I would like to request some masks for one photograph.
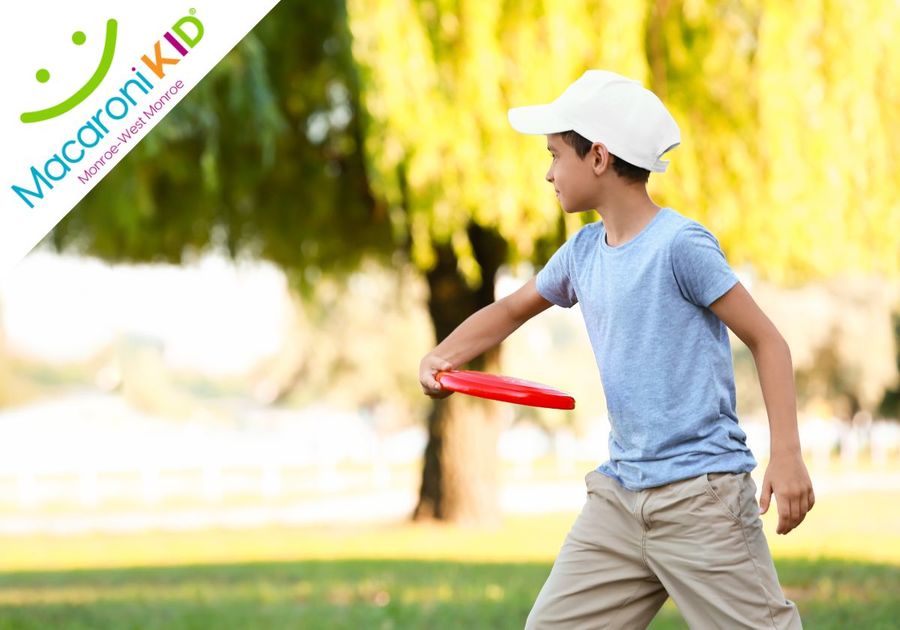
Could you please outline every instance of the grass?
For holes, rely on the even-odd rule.
[[[14,573],[0,575],[0,629],[65,629],[130,628],[136,629],[267,628],[520,628],[550,567],[550,562],[500,563],[400,560],[311,561]],[[892,566],[836,560],[785,559],[777,562],[783,585],[801,608],[807,628],[895,628],[900,615],[900,570]],[[657,630],[687,627],[672,604],[668,602],[650,628]]]
[[[314,628],[520,628],[575,515],[569,513],[510,518],[491,529],[407,524],[260,529],[47,536],[0,537],[0,629],[99,629]],[[774,535],[775,507],[763,518],[784,590],[799,605],[807,628],[898,628],[900,613],[900,490],[824,495],[799,529],[787,536]],[[650,628],[657,630],[686,627],[673,603],[668,602]]]

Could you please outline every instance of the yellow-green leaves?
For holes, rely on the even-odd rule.
[[[535,240],[557,230],[560,210],[544,176],[549,165],[543,137],[523,136],[513,131],[505,118],[508,107],[552,100],[576,77],[590,67],[615,67],[625,73],[643,78],[646,73],[643,31],[644,10],[640,3],[575,3],[556,0],[542,3],[459,2],[443,3],[384,0],[348,2],[354,56],[362,71],[362,102],[367,112],[366,156],[375,194],[409,214],[413,260],[423,269],[433,265],[433,243],[450,243],[460,261],[460,270],[473,285],[481,281],[465,228],[470,221],[497,229],[509,243],[512,260],[532,258]]]
[[[532,258],[535,240],[557,232],[560,210],[544,177],[549,164],[541,137],[517,135],[505,121],[508,107],[550,101],[587,68],[606,68],[646,81],[668,104],[682,128],[683,145],[672,152],[670,172],[650,178],[655,199],[701,221],[716,232],[734,265],[750,263],[765,276],[781,281],[797,281],[846,269],[896,274],[900,265],[900,185],[896,139],[900,137],[900,44],[900,10],[894,0],[783,3],[774,0],[635,2],[584,2],[549,0],[543,2],[348,0],[354,59],[360,68],[362,100],[366,113],[366,157],[374,193],[409,224],[414,262],[425,270],[433,264],[433,243],[451,243],[466,277],[475,284],[479,276],[464,230],[469,221],[497,229],[509,241],[512,260]],[[585,217],[565,217],[568,230],[577,229]]]

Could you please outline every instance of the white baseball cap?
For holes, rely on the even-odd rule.
[[[612,72],[601,70],[588,70],[574,82],[556,99],[548,104],[512,108],[508,112],[508,119],[513,128],[521,133],[538,135],[559,133],[573,130],[588,140],[605,144],[610,153],[633,165],[655,172],[665,172],[668,162],[659,158],[680,143],[680,132],[677,123],[658,97],[636,81]]]

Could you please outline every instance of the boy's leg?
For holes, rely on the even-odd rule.
[[[634,515],[637,495],[626,490],[613,480],[593,470],[586,476],[587,500],[566,539],[549,575],[534,604],[526,623],[526,630],[551,629],[622,629],[645,628],[668,597],[661,584],[644,563],[641,553],[641,529]]]
[[[780,586],[764,534],[755,495],[756,487],[749,473],[705,475],[652,490],[644,511],[648,526],[646,549],[648,562],[692,628],[798,629],[802,627],[796,605],[786,599]]]

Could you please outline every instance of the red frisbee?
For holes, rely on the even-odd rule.
[[[478,397],[530,406],[560,409],[575,409],[575,400],[571,395],[563,391],[541,384],[517,378],[468,370],[450,370],[437,373],[435,377],[444,389]]]

